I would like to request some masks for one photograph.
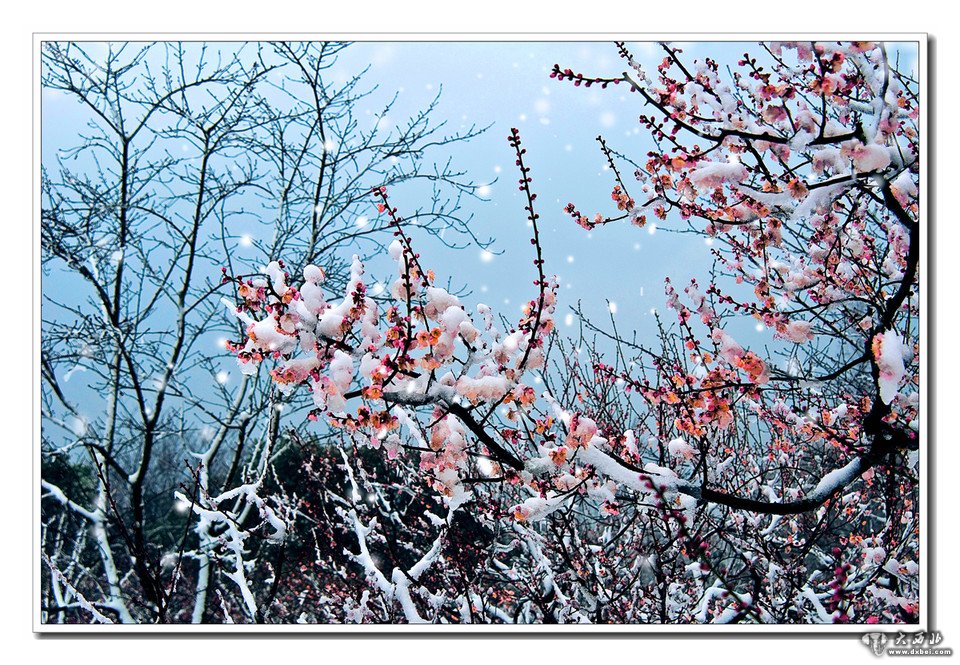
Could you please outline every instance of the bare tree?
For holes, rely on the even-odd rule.
[[[448,162],[434,163],[436,148],[474,137],[478,129],[448,135],[434,118],[439,96],[402,126],[361,126],[358,107],[374,102],[362,71],[336,85],[327,75],[349,46],[336,43],[202,44],[107,44],[45,43],[43,49],[42,87],[76,103],[87,127],[43,164],[42,187],[44,536],[48,569],[43,595],[48,621],[76,620],[78,611],[96,607],[102,620],[159,621],[202,621],[223,555],[223,522],[193,534],[171,498],[179,486],[187,503],[239,487],[264,475],[277,451],[284,397],[254,376],[228,382],[216,359],[226,351],[219,339],[236,334],[236,325],[221,304],[221,265],[236,274],[283,253],[301,255],[305,262],[323,259],[332,283],[345,281],[343,248],[372,254],[382,250],[383,226],[357,224],[358,199],[376,183],[412,186],[428,204],[418,212],[421,227],[453,244],[477,242],[459,204],[464,196],[474,196],[476,186]],[[283,545],[254,545],[251,537],[234,563],[239,571],[258,556],[275,557]],[[238,222],[251,218],[268,230],[260,241],[238,232]],[[248,524],[233,524],[238,540],[256,530]],[[240,508],[254,495],[241,492],[232,498]],[[394,108],[395,96],[376,113],[379,119]]]

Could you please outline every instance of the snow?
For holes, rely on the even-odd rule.
[[[814,335],[812,331],[812,325],[809,321],[795,320],[787,324],[781,336],[795,343],[802,343],[813,339]]]
[[[696,454],[696,449],[681,438],[675,438],[668,443],[668,449],[671,455],[671,456],[685,460],[691,460]]]
[[[838,490],[854,481],[863,471],[863,463],[860,458],[856,458],[844,466],[834,470],[826,474],[819,482],[812,492],[808,493],[805,498],[816,503],[822,503],[832,496]]]
[[[746,167],[738,162],[709,162],[691,170],[688,174],[689,180],[699,189],[715,189],[726,183],[738,183],[746,181],[749,175]]]
[[[513,513],[517,521],[530,522],[541,520],[560,508],[569,496],[565,494],[552,494],[545,498],[538,496],[527,499],[519,505],[514,507]]]
[[[354,365],[352,357],[349,354],[339,350],[336,350],[328,368],[328,373],[331,380],[341,393],[347,392],[353,380],[354,372]]]
[[[875,144],[870,144],[865,146],[859,146],[853,150],[853,158],[854,164],[858,171],[863,172],[879,171],[887,167],[891,161],[889,151],[887,147]]]
[[[428,287],[426,290],[426,304],[424,308],[424,313],[430,318],[436,320],[451,307],[459,307],[460,303],[458,298],[449,293],[444,289],[436,287]]]
[[[904,355],[906,351],[899,334],[894,329],[879,334],[875,337],[872,346],[873,354],[879,370],[878,385],[882,401],[887,404],[891,404],[898,392],[900,383],[905,374]]]
[[[744,351],[742,347],[729,335],[723,330],[717,328],[712,331],[712,338],[718,345],[719,349],[719,353],[727,362],[734,363],[743,355]]]
[[[304,267],[303,272],[303,277],[306,283],[307,282],[318,285],[324,281],[325,277],[324,271],[320,268],[311,264]]]
[[[403,245],[399,240],[395,239],[391,243],[388,248],[388,253],[391,259],[395,261],[399,262],[403,254]]]
[[[485,376],[476,378],[465,376],[459,379],[456,384],[456,391],[463,396],[472,401],[480,401],[491,402],[501,399],[511,388],[510,382],[505,377],[499,376]]]

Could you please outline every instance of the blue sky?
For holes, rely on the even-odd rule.
[[[532,293],[533,266],[521,194],[516,189],[512,153],[505,140],[511,126],[520,128],[539,201],[547,273],[561,278],[561,310],[581,302],[585,313],[599,323],[608,321],[608,301],[614,302],[620,330],[637,330],[641,339],[655,332],[651,309],[663,307],[663,278],[668,276],[681,285],[694,276],[702,277],[712,261],[705,239],[663,232],[678,223],[676,219],[641,230],[619,223],[586,233],[561,210],[571,200],[586,214],[611,211],[609,195],[614,182],[594,137],[602,133],[612,148],[640,160],[654,147],[636,119],[643,110],[640,99],[621,88],[576,88],[548,77],[554,62],[591,75],[616,76],[625,68],[613,44],[604,42],[428,43],[357,43],[333,75],[344,77],[356,67],[371,64],[371,80],[380,83],[383,96],[396,89],[400,94],[396,111],[398,117],[427,103],[442,85],[443,95],[439,112],[455,128],[493,124],[487,133],[453,150],[454,160],[479,182],[495,181],[484,191],[490,202],[473,206],[477,236],[496,236],[495,255],[470,249],[462,256],[440,247],[423,253],[442,279],[445,273],[474,290],[474,298],[513,314]],[[739,42],[682,43],[686,59],[706,56],[731,65],[746,51],[756,52],[756,44]],[[659,46],[649,42],[630,45],[635,55],[651,70],[664,55]],[[890,53],[900,52],[906,63],[916,62],[916,45],[891,45]],[[766,330],[753,343],[766,342]],[[395,203],[404,208],[402,196]]]
[[[533,258],[521,195],[517,189],[513,154],[505,139],[511,127],[520,128],[538,199],[547,274],[557,274],[561,281],[561,310],[581,302],[585,313],[601,322],[608,318],[608,301],[615,303],[618,325],[650,334],[654,329],[650,310],[662,302],[662,278],[667,275],[684,280],[711,260],[702,240],[616,224],[587,234],[562,211],[571,200],[587,214],[611,211],[609,195],[614,182],[594,137],[602,133],[614,148],[637,157],[653,148],[636,119],[642,108],[624,89],[575,88],[548,78],[553,62],[596,75],[618,75],[624,67],[611,43],[480,43],[399,43],[357,44],[333,75],[344,77],[360,65],[372,64],[371,79],[380,82],[384,100],[390,90],[401,92],[395,113],[398,118],[426,104],[442,85],[443,95],[439,112],[455,128],[492,124],[489,131],[469,143],[456,146],[452,153],[457,165],[468,170],[477,181],[491,184],[482,191],[489,201],[471,206],[477,236],[495,236],[494,254],[471,249],[457,254],[434,243],[423,254],[442,280],[447,276],[473,290],[473,299],[495,306],[512,318],[533,292]],[[637,46],[637,52],[653,64],[658,58],[653,44]],[[743,51],[742,45],[717,45],[732,58]],[[394,201],[401,208],[416,205],[400,196]]]
[[[587,233],[562,212],[565,204],[572,201],[586,214],[612,212],[609,195],[614,182],[595,139],[602,132],[610,147],[640,160],[654,146],[636,119],[644,111],[640,99],[617,87],[584,89],[548,78],[553,63],[592,75],[616,76],[624,69],[612,42],[375,42],[354,44],[328,74],[341,82],[369,65],[366,84],[380,88],[361,102],[358,115],[374,124],[378,110],[397,92],[397,103],[384,123],[400,123],[424,107],[442,89],[437,115],[452,130],[491,125],[489,130],[471,141],[452,145],[448,152],[455,166],[486,187],[480,190],[487,201],[468,201],[464,211],[474,215],[473,229],[476,236],[497,238],[489,253],[475,248],[454,251],[425,236],[412,233],[426,265],[435,269],[440,284],[450,278],[454,287],[468,289],[470,304],[487,303],[514,321],[522,304],[535,295],[533,257],[522,196],[517,190],[513,153],[506,140],[510,127],[520,128],[534,180],[547,274],[556,274],[561,282],[558,322],[561,332],[575,333],[575,328],[566,326],[568,308],[581,303],[585,315],[608,328],[612,302],[621,334],[636,330],[639,339],[655,345],[652,310],[662,308],[664,276],[683,286],[691,277],[703,277],[712,260],[704,238],[667,232],[680,221],[675,219],[640,230],[621,222]],[[47,164],[59,148],[74,143],[85,119],[76,104],[48,91],[43,98],[43,155]],[[734,63],[745,50],[756,51],[756,45],[736,42],[703,42],[683,44],[685,58],[708,56],[722,63]],[[634,54],[651,69],[663,56],[656,43],[631,44]],[[391,199],[404,213],[419,205],[412,195],[399,189]],[[261,234],[269,232],[257,219],[238,220],[238,233]],[[772,338],[770,331],[753,331],[753,321],[743,321],[755,337],[742,340],[758,347]],[[375,276],[387,276],[393,268],[384,257],[372,261],[369,270]],[[916,62],[916,45],[891,46],[908,62]],[[224,358],[224,370],[235,371],[232,359]]]

